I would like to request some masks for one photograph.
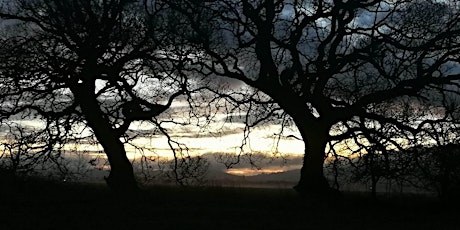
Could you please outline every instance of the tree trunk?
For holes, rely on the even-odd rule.
[[[107,129],[107,124],[100,124],[100,123],[91,127],[104,150],[108,158],[111,167],[109,176],[105,178],[107,183],[109,187],[115,191],[133,191],[137,190],[137,184],[134,176],[132,164],[127,157],[123,144],[111,129]]]
[[[305,143],[305,152],[303,164],[301,171],[301,175],[299,183],[293,188],[301,194],[308,194],[325,196],[330,194],[331,190],[327,181],[324,175],[323,168],[325,157],[325,150],[327,145],[329,132],[329,127],[323,123],[318,121],[310,122],[301,121],[303,122],[296,122],[297,125]]]
[[[113,129],[107,117],[103,113],[94,94],[94,89],[91,87],[83,87],[79,88],[78,92],[74,94],[79,103],[88,125],[93,131],[97,139],[103,148],[111,167],[110,173],[106,180],[109,187],[115,191],[120,191],[125,192],[138,190],[137,183],[135,179],[132,165],[128,158],[127,158],[123,143],[120,141],[119,137]]]

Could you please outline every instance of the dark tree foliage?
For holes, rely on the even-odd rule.
[[[323,172],[323,166],[327,150],[344,140],[361,141],[367,138],[367,142],[384,142],[393,149],[401,150],[407,147],[404,143],[424,143],[416,140],[421,134],[435,131],[432,125],[441,122],[452,122],[457,107],[450,106],[448,98],[453,97],[458,91],[460,77],[458,64],[460,25],[460,16],[456,1],[412,1],[358,0],[354,1],[332,0],[236,0],[202,1],[175,0],[167,2],[187,23],[194,36],[183,38],[189,40],[188,45],[203,51],[196,64],[201,66],[198,70],[207,76],[223,76],[240,80],[266,94],[288,114],[299,131],[305,146],[305,156],[300,180],[296,188],[301,193],[328,194],[330,189]],[[394,131],[380,132],[381,127]]]
[[[142,1],[122,0],[105,1],[93,0],[16,0],[1,2],[0,9],[1,26],[0,69],[0,117],[4,123],[9,119],[37,119],[44,122],[45,128],[51,136],[49,140],[42,140],[49,144],[50,149],[60,149],[73,138],[95,137],[107,156],[111,170],[106,180],[109,186],[116,190],[131,190],[137,187],[131,163],[127,157],[124,144],[136,137],[136,131],[129,127],[137,122],[148,122],[159,127],[160,133],[166,133],[165,129],[161,128],[157,116],[165,112],[171,105],[173,100],[185,92],[187,83],[183,75],[176,74],[182,64],[185,50],[175,50],[171,36],[162,32],[162,15],[158,13],[163,6]]]

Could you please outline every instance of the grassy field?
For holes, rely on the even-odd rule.
[[[405,229],[460,229],[460,212],[456,205],[441,203],[432,199],[411,196],[388,198],[382,198],[377,201],[372,200],[364,194],[345,194],[340,200],[320,202],[300,197],[291,189],[213,188],[209,187],[201,188],[158,187],[145,188],[141,193],[124,196],[112,193],[103,185],[63,185],[40,181],[25,182],[2,184],[0,192],[0,230],[15,229],[341,229]]]

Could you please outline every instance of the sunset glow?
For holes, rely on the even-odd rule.
[[[253,176],[263,174],[267,174],[280,173],[292,170],[296,170],[301,168],[301,165],[290,165],[288,166],[278,166],[280,167],[275,166],[271,166],[259,169],[253,168],[234,168],[226,170],[226,173],[239,176]]]
[[[227,173],[240,176],[251,176],[261,174],[268,174],[285,172],[285,170],[281,169],[262,169],[258,170],[256,169],[247,168],[243,169],[230,169],[226,171]]]

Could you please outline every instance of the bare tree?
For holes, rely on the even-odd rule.
[[[342,1],[304,0],[298,1],[250,0],[195,1],[177,0],[167,2],[188,21],[189,27],[195,34],[194,39],[189,39],[189,45],[199,48],[205,53],[197,60],[207,76],[223,76],[240,80],[268,95],[288,114],[299,131],[302,139],[305,143],[305,156],[299,183],[295,188],[301,193],[329,194],[330,189],[323,172],[323,165],[328,144],[358,136],[370,128],[361,125],[374,123],[391,126],[401,138],[415,139],[419,133],[431,130],[429,124],[451,120],[442,110],[435,116],[419,116],[414,120],[401,119],[393,114],[407,112],[402,105],[409,104],[415,108],[419,104],[430,104],[432,109],[447,95],[458,91],[459,70],[458,63],[460,23],[458,9],[455,1],[394,1],[374,0]],[[394,137],[379,135],[398,149],[404,146]],[[378,129],[370,129],[378,134]]]
[[[427,139],[431,140],[428,145],[421,146],[417,146],[408,149],[403,153],[412,160],[405,175],[406,180],[410,185],[425,191],[436,192],[440,198],[448,200],[457,199],[457,195],[460,188],[460,153],[458,149],[459,145],[459,128],[458,123],[454,124],[450,123],[439,123],[432,126],[438,132],[427,133]]]
[[[154,126],[162,126],[157,117],[171,107],[173,100],[185,92],[188,80],[182,75],[176,74],[188,54],[186,50],[179,50],[174,47],[170,36],[162,32],[161,13],[162,5],[140,1],[125,0],[109,1],[87,0],[13,0],[0,3],[1,32],[0,71],[0,115],[2,120],[9,119],[19,116],[23,119],[37,119],[44,122],[44,128],[52,136],[51,140],[64,140],[68,137],[95,138],[102,147],[109,161],[111,170],[106,180],[111,188],[122,191],[136,189],[136,182],[131,163],[127,157],[124,143],[129,143],[136,135],[136,130],[131,125],[141,122],[146,122]],[[154,10],[147,13],[146,6]],[[56,142],[62,146],[64,142]],[[50,143],[49,139],[43,142]]]

